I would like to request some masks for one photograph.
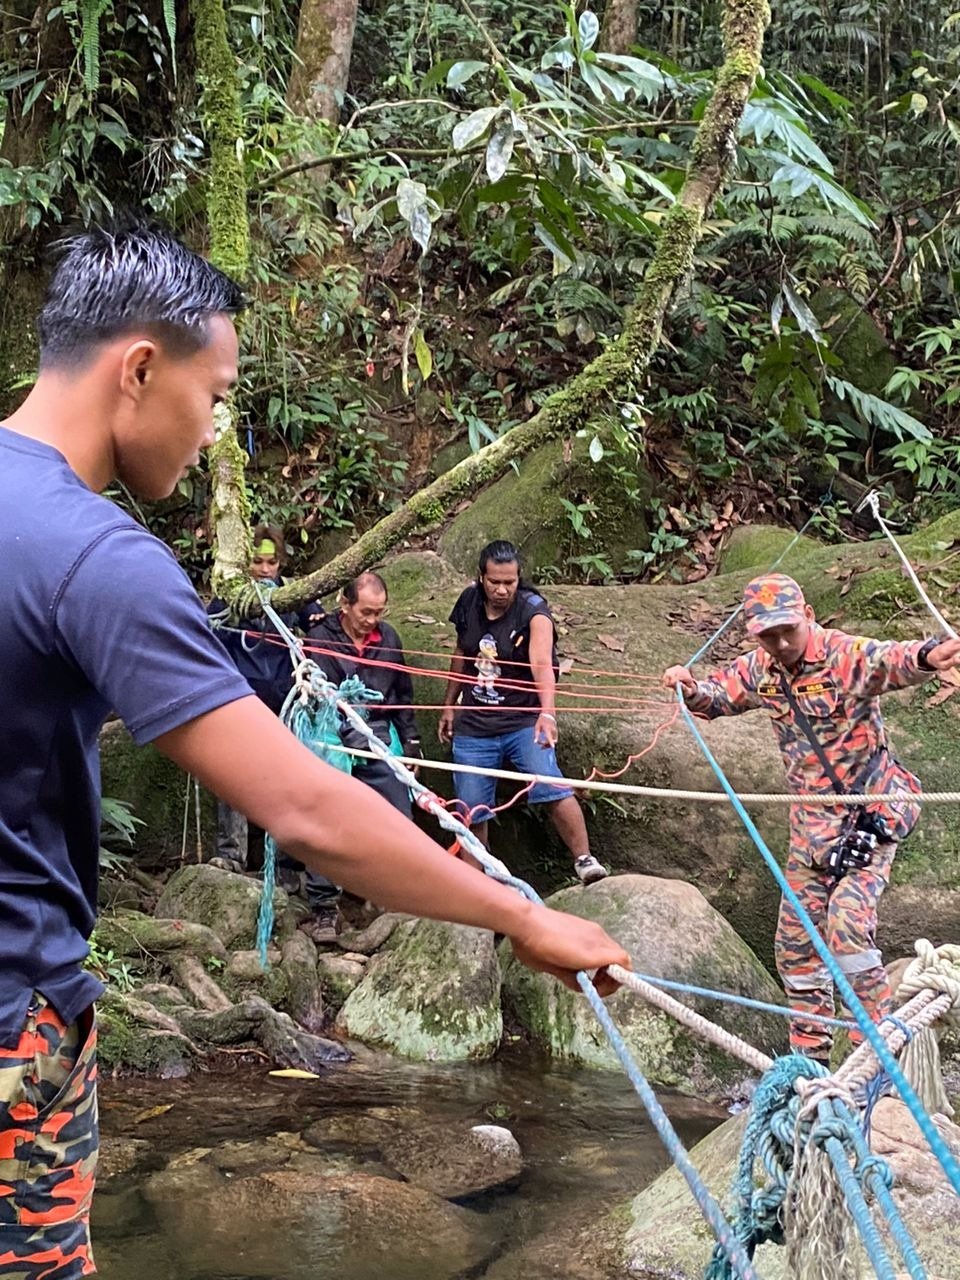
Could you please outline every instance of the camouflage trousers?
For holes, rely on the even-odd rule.
[[[76,1022],[67,1027],[42,996],[34,996],[19,1043],[14,1048],[0,1048],[0,1275],[6,1280],[73,1280],[95,1274],[89,1231],[89,1215],[94,1186],[98,1146],[98,1122],[96,1088],[96,1034],[92,1007]]]
[[[877,846],[871,867],[849,873],[838,881],[806,861],[792,849],[786,867],[786,878],[872,1019],[877,1022],[892,1011],[891,991],[880,952],[876,947],[877,906],[888,881],[897,845],[890,843]],[[835,1015],[834,985],[791,905],[782,898],[775,941],[776,963],[791,1010],[790,1049],[826,1060],[832,1049],[832,1028],[804,1018],[803,1014]],[[850,1035],[856,1044],[863,1037],[857,1032]]]

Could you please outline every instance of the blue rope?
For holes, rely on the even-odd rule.
[[[741,1242],[751,1258],[762,1243],[784,1243],[784,1204],[793,1168],[802,1102],[796,1091],[797,1079],[826,1079],[827,1069],[804,1056],[793,1054],[779,1058],[761,1080],[753,1099],[741,1146],[734,1192],[737,1208],[735,1228]],[[925,1270],[890,1193],[892,1174],[886,1162],[870,1153],[854,1113],[838,1099],[824,1098],[817,1104],[817,1124],[800,1119],[804,1141],[821,1145],[832,1163],[849,1209],[879,1280],[894,1280],[895,1272],[865,1199],[864,1189],[872,1191],[886,1216],[893,1237],[914,1280],[925,1280]],[[726,1257],[715,1248],[704,1280],[728,1280],[730,1273]],[[754,1166],[759,1159],[769,1179],[761,1188],[755,1187]]]
[[[862,1239],[878,1280],[896,1280],[896,1273],[866,1202],[856,1168],[851,1167],[845,1144],[853,1146],[853,1132],[858,1132],[857,1123],[847,1108],[838,1106],[834,1101],[823,1099],[818,1106],[819,1124],[811,1130],[809,1141],[822,1145],[832,1163],[846,1202]],[[866,1172],[878,1171],[885,1162],[877,1160],[875,1165],[867,1166]],[[892,1177],[886,1168],[886,1176]]]
[[[664,989],[711,999],[788,1018],[793,1017],[793,1012],[786,1006],[760,1001],[737,994],[715,990],[638,972],[636,976],[647,983]],[[804,1020],[848,1030],[856,1030],[858,1025],[854,1022],[829,1016],[804,1012]]]
[[[851,1124],[850,1138],[857,1161],[856,1172],[861,1185],[873,1192],[888,1221],[891,1232],[910,1275],[915,1280],[926,1280],[926,1271],[890,1191],[893,1179],[889,1165],[870,1151],[866,1135],[857,1124]],[[833,1100],[834,1109],[846,1110],[839,1101]]]
[[[742,1280],[760,1280],[721,1209],[697,1171],[649,1083],[641,1071],[588,975],[581,971],[576,974],[577,981],[608,1037],[616,1055],[645,1108],[657,1133],[688,1185],[702,1213],[716,1236],[720,1248],[730,1261],[734,1274]],[[543,906],[543,901],[530,885],[509,873],[461,821],[444,809],[432,792],[390,753],[362,720],[358,720],[348,707],[342,707],[344,716],[367,737],[368,745],[419,798],[435,804],[434,814],[445,828],[455,833],[462,846],[480,862],[487,874],[518,891],[532,902]],[[313,662],[304,662],[298,640],[277,615],[265,597],[260,596],[264,611],[287,643],[293,660],[309,672],[311,696],[335,705],[340,695]],[[265,955],[263,905],[269,896],[272,923],[272,890],[267,894],[265,865],[264,897],[258,935]]]
[[[737,1206],[737,1217],[734,1228],[747,1254],[752,1258],[758,1246],[767,1241],[783,1244],[782,1208],[792,1167],[793,1151],[792,1135],[793,1123],[799,1104],[794,1085],[798,1078],[816,1078],[826,1074],[825,1069],[817,1063],[800,1055],[788,1055],[777,1059],[763,1077],[754,1094],[740,1151],[734,1194]],[[728,1280],[731,1275],[727,1259],[715,1248],[705,1274],[705,1280]],[[768,1184],[755,1190],[753,1171],[757,1158],[762,1160],[769,1177]],[[788,1139],[778,1144],[773,1138],[776,1128]],[[783,1118],[792,1110],[792,1117],[785,1122]]]
[[[678,686],[677,697],[682,714],[719,782],[732,804],[739,818],[774,876],[781,891],[803,925],[816,952],[827,968],[846,1006],[893,1082],[947,1176],[955,1192],[960,1193],[960,1166],[927,1114],[913,1088],[905,1078],[881,1035],[802,904],[704,739],[683,699],[682,692]]]

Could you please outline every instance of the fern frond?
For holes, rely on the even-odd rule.
[[[176,13],[175,0],[163,0],[163,20],[169,43],[173,77],[175,84],[177,80],[176,39]]]
[[[851,219],[836,215],[829,217],[815,213],[799,215],[798,221],[803,234],[813,233],[828,236],[832,239],[864,249],[872,249],[874,245],[874,234],[869,227],[864,226]]]

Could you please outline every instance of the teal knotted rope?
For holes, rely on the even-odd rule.
[[[301,742],[326,763],[348,774],[353,771],[353,758],[341,749],[340,727],[343,719],[337,707],[337,700],[350,703],[382,701],[382,692],[370,690],[358,676],[353,675],[344,679],[336,692],[336,700],[304,695],[304,691],[296,685],[288,692],[279,717]],[[276,882],[276,843],[268,832],[265,838],[261,897],[258,915],[257,944],[261,966],[264,970],[268,967],[267,952],[274,925],[274,894]]]
[[[855,1113],[837,1097],[823,1097],[815,1103],[816,1117],[804,1106],[796,1086],[798,1080],[829,1080],[825,1068],[801,1055],[787,1055],[776,1060],[755,1091],[740,1151],[734,1194],[737,1214],[733,1228],[750,1258],[765,1241],[783,1245],[785,1222],[797,1189],[795,1161],[797,1151],[820,1147],[829,1160],[878,1280],[894,1280],[895,1272],[867,1204],[865,1192],[872,1192],[885,1216],[893,1238],[913,1280],[925,1280],[926,1273],[908,1231],[891,1196],[892,1174],[887,1162],[869,1152]],[[729,1280],[732,1275],[727,1257],[715,1248],[704,1280]],[[766,1172],[766,1183],[757,1189],[753,1175],[758,1161]]]

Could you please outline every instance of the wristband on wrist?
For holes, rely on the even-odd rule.
[[[918,666],[923,670],[932,671],[937,670],[929,663],[929,655],[941,642],[940,638],[934,637],[926,641],[919,650],[917,656]]]
[[[540,716],[543,718],[547,718],[551,720],[555,724],[557,723],[557,719],[554,714],[541,711]]]

